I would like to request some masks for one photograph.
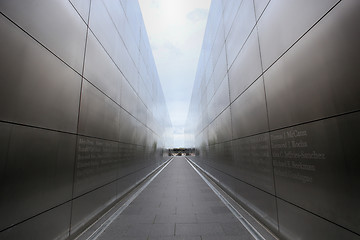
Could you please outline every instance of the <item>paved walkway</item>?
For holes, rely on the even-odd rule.
[[[174,239],[178,240],[182,239],[191,240],[218,240],[253,239],[246,230],[189,164],[184,157],[175,157],[172,161],[147,187],[112,223],[100,236],[98,239],[105,240],[113,240],[118,239],[125,240],[129,239],[150,240],[170,240]]]

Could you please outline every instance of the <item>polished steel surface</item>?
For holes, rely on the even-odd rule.
[[[213,131],[214,129],[215,138],[215,142],[217,143],[231,140],[232,138],[232,128],[231,119],[230,108],[227,108],[224,112],[215,119],[213,123],[214,124]],[[209,144],[213,143],[212,142],[211,143],[209,138]]]
[[[0,239],[12,240],[27,239],[68,239],[69,235],[69,231],[71,210],[71,203],[69,202],[62,205],[56,207],[39,215],[32,218],[22,224],[17,225],[7,230],[0,232]]]
[[[254,4],[255,10],[256,20],[260,20],[259,19],[261,15],[265,9],[267,5],[270,1],[271,0],[254,0]]]
[[[73,5],[82,18],[87,24],[88,22],[89,12],[90,6],[90,2],[92,1],[86,0],[69,0]]]
[[[230,107],[231,107],[233,130],[233,137],[236,138],[247,136],[267,131],[268,127],[267,122],[267,116],[263,82],[261,77],[255,83],[250,86],[248,90],[243,93],[240,97],[235,100]]]
[[[286,202],[282,200],[278,199],[277,203],[279,215],[280,232],[280,236],[285,239],[293,239],[295,238],[312,240],[325,239],[333,240],[344,239],[354,240],[359,239],[359,236],[355,234],[350,232],[343,228],[326,221],[321,218],[293,205]]]
[[[1,44],[0,53],[1,58],[0,73],[1,82],[0,93],[0,119],[7,121],[20,123],[70,132],[76,132],[81,77],[57,58],[5,18],[1,14],[0,19]],[[47,89],[43,91],[39,91],[39,89]]]
[[[107,54],[91,32],[89,32],[88,36],[87,49],[85,59],[84,73],[84,77],[103,92],[108,96],[114,101],[120,105],[120,97],[121,83],[123,78],[124,78],[120,71]]]
[[[87,81],[83,81],[82,92],[82,97],[80,109],[79,124],[79,133],[84,135],[108,139],[113,140],[119,140],[119,126],[119,112],[120,107],[110,99],[89,83]]]
[[[360,6],[359,1],[348,1],[340,3],[312,29],[272,67],[264,74],[269,113],[270,128],[274,129],[285,126],[313,120],[360,109],[359,93],[360,87],[360,82],[356,80],[360,77],[359,71],[353,71],[360,64],[360,60],[353,46],[357,44],[360,33],[360,29],[348,27],[354,22],[359,22],[360,16],[356,13]]]
[[[271,194],[275,194],[275,188],[273,178],[273,171],[271,153],[269,133],[265,133],[254,136],[238,139],[233,142],[234,166],[235,170],[234,176],[246,182]]]
[[[240,6],[236,16],[234,20],[234,23],[231,28],[229,34],[226,39],[226,46],[228,66],[231,66],[236,57],[255,25],[255,15],[254,11],[253,0],[243,0]]]
[[[74,196],[76,197],[89,191],[102,186],[116,179],[119,166],[120,154],[117,142],[103,140],[86,137],[78,137],[77,144],[77,158],[75,171],[74,188]]]
[[[226,57],[225,46],[223,46],[223,47],[216,64],[214,68],[214,72],[212,73],[211,82],[213,82],[215,91],[219,88],[219,84],[220,85],[222,80],[225,76],[228,70],[227,65]]]
[[[99,188],[89,193],[79,197],[72,200],[72,212],[71,219],[70,234],[76,233],[79,229],[98,214],[105,208],[115,201],[116,197],[116,181],[101,188]]]
[[[74,153],[76,141],[76,136],[68,134],[15,125],[5,124],[1,124],[10,126],[11,130],[3,173],[1,177],[0,200],[0,211],[2,214],[0,221],[0,230],[11,226],[22,220],[33,216],[65,202],[71,200],[73,175],[73,169],[75,158]]]
[[[229,86],[228,79],[229,78],[225,77],[218,88],[208,107],[209,114],[210,119],[212,120],[220,114],[224,109],[230,105],[229,92]]]
[[[339,224],[360,233],[360,226],[356,223],[360,222],[360,211],[357,204],[360,200],[360,195],[356,185],[360,182],[360,178],[356,171],[360,166],[356,144],[353,139],[354,135],[360,134],[360,127],[357,125],[360,120],[360,113],[356,113],[307,124],[297,126],[277,131],[271,133],[275,180],[275,184],[277,188],[277,193],[279,197],[316,214]]]
[[[266,69],[282,54],[317,22],[338,0],[327,0],[314,2],[310,0],[302,1],[272,0],[271,0],[268,6],[260,19],[258,24],[259,34],[263,65],[264,69]],[[336,26],[332,29],[338,29]],[[326,40],[331,40],[330,38],[326,38]],[[351,29],[350,31],[355,30],[356,29]]]
[[[212,3],[197,70],[185,132],[187,145],[195,147],[195,156],[191,156],[192,160],[207,170],[220,185],[250,212],[282,239],[355,239],[360,237],[358,203],[360,199],[357,186],[360,181],[357,172],[359,165],[358,145],[360,100],[359,95],[359,61],[357,46],[360,39],[359,28],[354,27],[359,20],[360,3],[355,0],[344,1],[330,0],[316,2],[308,1],[259,0],[249,1],[223,1],[220,8],[217,2]],[[229,81],[228,89],[220,84],[224,77],[216,74],[219,61],[227,62],[227,73],[225,79]],[[225,45],[225,59],[219,55],[219,47]],[[222,20],[218,20],[220,12],[211,8],[222,9]],[[222,112],[226,98],[230,105]]]
[[[259,50],[258,37],[257,31],[253,31],[244,45],[241,51],[237,57],[229,70],[230,97],[232,102],[252,83],[262,74],[262,69]]]
[[[2,13],[13,21],[25,31],[73,68],[79,73],[81,74],[83,57],[85,45],[86,29],[86,25],[73,7],[68,1],[58,0],[49,1],[45,0],[38,0],[26,1],[2,0],[0,3],[1,14]]]
[[[99,214],[161,164],[169,158],[163,148],[172,140],[172,127],[145,28],[137,1],[92,0],[48,1],[39,0],[24,2],[3,0],[0,4],[0,50],[1,67],[0,108],[0,209],[2,216],[0,223],[0,239],[64,239],[86,227]]]
[[[232,26],[235,18],[240,6],[242,3],[242,1],[234,0],[222,0],[224,12],[223,13],[224,25],[225,35],[226,39]]]

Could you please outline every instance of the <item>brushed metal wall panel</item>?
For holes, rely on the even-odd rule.
[[[211,56],[212,56],[212,61],[214,61],[213,65],[215,65],[222,51],[224,51],[223,49],[225,44],[225,40],[223,19],[221,16],[219,17],[220,21],[216,34],[214,41],[214,44],[213,44]]]
[[[255,25],[255,15],[254,11],[253,0],[243,0],[238,11],[231,29],[226,39],[226,48],[227,54],[228,66],[231,66],[233,62]]]
[[[261,64],[258,37],[257,31],[256,30],[251,33],[244,46],[229,70],[230,91],[231,103],[253,82],[262,74],[262,68]]]
[[[360,209],[357,207],[360,200],[360,194],[357,188],[360,178],[356,170],[360,168],[360,164],[358,160],[360,156],[357,150],[357,145],[354,141],[353,137],[360,133],[360,127],[357,125],[360,120],[360,113],[355,113],[312,123],[297,126],[277,131],[271,133],[273,158],[275,169],[275,178],[278,196],[320,216],[347,228],[355,232],[360,233]]]
[[[101,90],[108,96],[120,105],[120,98],[121,82],[124,77],[108,55],[91,32],[89,32],[88,37],[87,49],[86,53],[84,69],[84,77],[94,85]]]
[[[228,68],[226,58],[225,46],[224,46],[220,54],[215,67],[210,81],[213,81],[214,83],[214,87],[215,91],[216,91],[227,73]]]
[[[272,229],[278,229],[277,218],[277,214],[276,201],[274,196],[251,186],[234,178],[229,175],[219,171],[214,168],[212,169],[207,169],[214,177],[220,181],[219,183],[232,195],[257,217],[261,218],[263,223],[264,223]]]
[[[138,97],[135,92],[127,81],[125,79],[122,81],[121,96],[121,106],[126,110],[132,115],[137,118],[139,117],[137,112],[140,104],[141,104],[141,100]]]
[[[207,96],[206,99],[207,101],[206,105],[208,105],[212,99],[215,93],[215,88],[214,81],[212,80],[210,80],[206,88],[206,92]],[[211,115],[209,112],[209,117],[212,117],[211,116]],[[210,122],[212,119],[210,118]]]
[[[332,0],[318,1],[314,2],[310,0],[286,1],[288,0],[272,0],[269,4],[266,10],[259,21],[258,26],[263,65],[264,69],[266,69],[299,38],[327,12],[339,0]],[[331,39],[326,37],[326,41]]]
[[[317,216],[312,214],[282,200],[278,199],[277,201],[279,214],[279,220],[281,239],[308,239],[310,240],[327,239],[331,240],[346,239],[352,240],[359,239],[359,235],[350,232],[345,229],[340,227]]]
[[[224,22],[225,38],[227,37],[232,26],[237,13],[242,2],[243,1],[235,0],[222,0],[223,4],[223,10],[224,8],[223,14]]]
[[[360,5],[358,1],[347,1],[340,3],[321,21],[310,31],[275,64],[264,74],[268,104],[270,128],[273,129],[329,116],[337,114],[360,109],[359,92],[360,84],[357,80],[360,76],[359,71],[354,71],[360,63],[357,53],[354,49],[360,39],[360,29],[356,28],[348,28],[352,23],[360,21],[360,16],[356,13],[360,9]]]
[[[81,78],[78,74],[69,68],[63,63],[4,17],[0,16],[1,45],[0,54],[1,58],[0,71],[1,84],[0,91],[0,119],[2,120],[27,124],[48,128],[72,132],[76,132],[77,119]]]
[[[87,24],[88,22],[89,13],[90,7],[90,2],[92,1],[86,0],[69,0],[73,5],[82,18]]]
[[[266,7],[270,0],[254,0],[254,4],[256,17],[256,20],[260,20],[259,19],[262,13]]]
[[[136,128],[136,124],[137,120],[127,112],[122,109],[120,109],[120,118],[119,122],[120,126],[119,125],[120,133],[120,142],[129,143],[136,143],[135,140],[136,133],[137,129]]]
[[[132,52],[129,48],[128,42],[123,39],[120,34],[122,33],[131,34],[131,30],[127,30],[129,28],[128,23],[124,24],[122,29],[117,29],[119,26],[117,22],[119,20],[113,16],[113,19],[108,13],[113,14],[112,10],[107,9],[106,5],[110,8],[113,6],[109,3],[104,5],[104,1],[95,1],[91,3],[90,17],[90,27],[101,44],[117,65],[120,69],[125,77],[132,83],[134,81],[136,82],[138,78],[138,73],[133,61],[134,61],[134,54],[138,59],[139,51]],[[129,33],[124,31],[130,31]]]
[[[35,239],[39,240],[58,239],[67,239],[69,236],[70,216],[71,210],[71,204],[72,203],[68,202],[28,220],[17,225],[0,233],[0,239],[14,240],[23,239]]]
[[[71,198],[75,149],[76,137],[72,135],[40,129],[25,127],[16,125],[12,125],[10,142],[0,188],[0,211],[2,214],[0,221],[0,229],[10,226],[66,201]]]
[[[11,124],[4,123],[0,123],[0,176],[4,176],[4,172],[6,164],[6,160],[8,153],[9,143],[11,134],[11,130],[12,126]]]
[[[113,59],[117,51],[117,47],[121,45],[122,41],[110,16],[105,6],[103,1],[98,0],[94,0],[91,4],[90,15],[89,26],[90,28],[101,44],[110,55]]]
[[[125,24],[127,24],[127,21],[125,13],[122,6],[121,5],[120,1],[108,0],[103,0],[104,6],[105,4],[107,11],[108,9],[108,13],[113,21],[119,34],[121,35],[123,32],[124,27],[125,29]]]
[[[134,173],[128,174],[128,175],[123,177],[116,181],[117,185],[117,198],[121,198],[122,197],[131,190],[134,186],[136,182],[136,172]]]
[[[107,185],[75,199],[72,202],[72,208],[71,225],[70,234],[73,234],[78,231],[88,223],[92,219],[95,217],[108,206],[116,200],[116,182]]]
[[[117,142],[103,140],[79,136],[77,142],[77,154],[75,172],[73,196],[76,197],[96,188],[104,185],[116,179],[117,175],[117,170],[119,166],[120,156]]]
[[[255,214],[256,217],[262,220],[262,222],[272,229],[276,231],[278,230],[278,226],[276,200],[274,196],[240,181],[235,181],[235,192],[237,193],[236,197],[244,204],[246,205],[251,212]]]
[[[271,154],[270,142],[270,138],[268,133],[258,135],[254,136],[240,139],[233,141],[233,149],[234,159],[236,171],[235,177],[244,181],[265,191],[274,195],[275,193],[273,170]]]
[[[224,109],[230,105],[229,90],[229,85],[227,76],[226,76],[221,83],[222,84],[218,87],[216,92],[213,98],[209,104],[209,111],[210,119],[213,119],[219,115]],[[197,113],[192,113],[195,114]]]
[[[216,137],[216,141],[217,143],[227,141],[232,139],[232,127],[231,120],[230,107],[225,110],[216,118],[214,122],[215,126],[214,127],[213,126]]]
[[[107,139],[112,140],[119,140],[119,133],[120,135],[119,126],[119,111],[120,107],[117,105],[88,82],[84,80],[82,88],[82,97],[80,109],[79,128],[79,133],[88,136],[98,137]]]
[[[119,154],[120,156],[119,165],[117,177],[122,179],[123,177],[128,175],[137,170],[136,161],[137,161],[136,156],[136,145],[128,144],[124,144],[120,143],[119,146]]]
[[[18,0],[4,0],[0,2],[1,13],[3,13],[28,33],[44,45],[77,71],[81,74],[85,44],[86,30],[86,26],[69,1],[56,0],[52,1],[42,0],[25,1],[25,2]]]
[[[233,133],[233,137],[236,138],[242,137],[258,133],[264,132],[268,130],[267,117],[265,101],[264,90],[262,78],[260,78],[237,99],[231,104],[232,123]]]

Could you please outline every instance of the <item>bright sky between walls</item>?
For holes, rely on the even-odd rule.
[[[174,145],[171,147],[184,147],[184,127],[187,115],[198,62],[207,20],[208,12],[211,0],[139,0],[139,3],[150,42],[153,54],[164,93],[174,130]]]

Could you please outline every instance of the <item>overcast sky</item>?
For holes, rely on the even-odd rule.
[[[164,93],[174,130],[174,147],[179,147],[184,146],[184,137],[183,133],[194,81],[206,23],[211,0],[139,0],[140,5],[158,72]]]

